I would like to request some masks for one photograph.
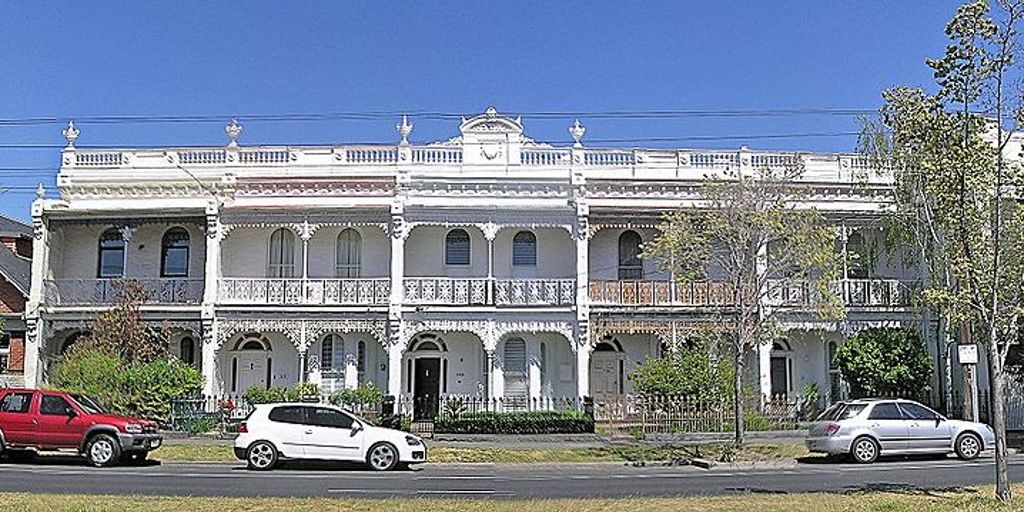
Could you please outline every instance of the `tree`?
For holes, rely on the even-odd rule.
[[[168,330],[147,324],[142,318],[140,305],[144,297],[144,290],[137,282],[119,281],[114,284],[117,288],[117,303],[110,309],[100,313],[92,323],[90,333],[70,347],[57,363],[51,382],[60,389],[88,394],[96,397],[114,412],[164,421],[169,415],[171,401],[184,395],[197,392],[202,388],[203,377],[197,370],[170,355],[168,351]]]
[[[917,243],[929,276],[921,297],[951,323],[959,323],[961,342],[970,342],[973,331],[980,333],[979,341],[986,346],[993,428],[996,432],[996,498],[1004,502],[1011,499],[1007,462],[1005,388],[1007,380],[1006,359],[1011,346],[1019,341],[1024,301],[1024,213],[1018,196],[1022,180],[1020,163],[1006,159],[1011,137],[1024,119],[1020,91],[1006,90],[1021,71],[1014,58],[1017,48],[1017,26],[1024,17],[1024,0],[997,0],[998,12],[993,16],[988,1],[978,0],[961,6],[945,29],[950,42],[942,59],[928,60],[939,90],[932,96],[919,89],[897,88],[886,91],[879,121],[865,125],[864,149],[892,172],[896,185],[895,219]]]
[[[858,333],[839,347],[835,355],[835,363],[849,386],[853,397],[901,396],[909,392],[928,394],[933,363],[917,331],[909,328],[871,328]]]
[[[744,418],[743,376],[746,356],[754,348],[771,342],[778,334],[778,320],[798,307],[822,318],[839,318],[843,315],[842,303],[832,284],[841,268],[835,233],[817,210],[800,203],[805,193],[792,183],[803,174],[802,160],[796,154],[789,165],[754,169],[745,173],[728,173],[721,177],[705,177],[699,207],[680,209],[668,215],[658,227],[659,234],[644,247],[644,257],[656,259],[659,268],[670,273],[675,280],[685,283],[710,277],[724,282],[731,293],[731,306],[722,311],[722,321],[732,345],[733,367],[733,405],[736,419]],[[743,421],[737,421],[735,440],[738,445],[744,442]]]

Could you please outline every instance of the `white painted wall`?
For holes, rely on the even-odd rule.
[[[532,230],[524,229],[508,229],[500,231],[494,240],[494,276],[498,278],[573,278],[575,274],[575,243],[565,229],[545,228]],[[536,235],[537,243],[537,267],[512,266],[513,237],[520,231],[531,231]]]
[[[457,277],[486,277],[488,260],[487,243],[481,231],[474,227],[462,227],[470,236],[470,266],[444,266],[444,244],[446,235],[452,228],[429,226],[418,226],[411,231],[405,243],[405,275],[409,277],[436,277],[440,276]]]
[[[619,237],[626,229],[600,229],[590,240],[589,251],[589,271],[591,280],[618,280],[618,243]],[[643,260],[644,280],[667,280],[667,274],[657,271],[655,260]],[[634,229],[641,237],[643,244],[655,238],[656,231],[652,229]]]
[[[126,245],[126,257],[125,278],[158,278],[160,274],[162,239],[165,232],[172,227],[181,227],[187,230],[190,236],[189,277],[198,279],[204,276],[205,249],[206,239],[204,231],[195,224],[146,224],[138,227]],[[97,277],[97,271],[99,238],[111,225],[66,225],[58,229],[51,242],[50,253],[51,277],[58,279],[87,279]]]

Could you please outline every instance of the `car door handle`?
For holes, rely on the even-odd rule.
[[[306,430],[304,433],[308,435],[309,435],[313,434],[313,430]]]

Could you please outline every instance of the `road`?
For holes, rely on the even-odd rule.
[[[155,463],[144,467],[90,468],[75,459],[47,457],[29,465],[0,464],[0,491],[51,493],[306,497],[349,497],[372,498],[402,497],[607,498],[645,496],[718,495],[748,492],[783,493],[814,491],[844,491],[891,487],[934,489],[990,483],[994,466],[991,458],[966,463],[955,459],[882,461],[871,466],[823,462],[751,467],[721,466],[707,470],[691,467],[633,467],[622,464],[586,464],[498,465],[476,464],[429,465],[409,471],[379,474],[357,468],[322,465],[296,464],[267,473],[249,472],[240,464]],[[1011,478],[1016,481],[1024,480],[1024,456],[1011,459]]]

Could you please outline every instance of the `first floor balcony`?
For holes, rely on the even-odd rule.
[[[263,305],[381,305],[386,306],[389,302],[391,286],[389,278],[332,278],[328,279],[306,278],[230,278],[220,278],[218,290],[218,302],[222,304]]]
[[[418,277],[404,279],[404,303],[416,305],[446,305],[543,306],[570,306],[575,303],[576,283],[574,279],[500,279],[478,278]]]
[[[130,278],[126,279],[92,278],[90,279],[52,279],[44,282],[45,299],[47,304],[55,306],[104,306],[116,303],[119,295],[119,282],[126,281],[138,283],[145,292],[145,302],[149,304],[158,304],[181,305],[199,304],[203,301],[204,280],[200,278]]]

